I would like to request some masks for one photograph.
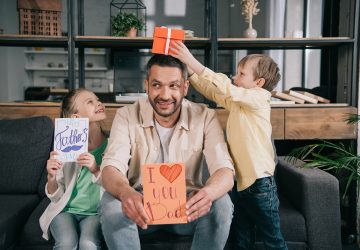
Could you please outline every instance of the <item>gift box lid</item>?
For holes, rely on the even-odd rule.
[[[158,38],[162,38],[166,39],[168,35],[168,28],[164,27],[155,27],[154,34],[154,39]],[[184,30],[176,29],[171,29],[171,33],[170,37],[171,39],[180,40],[184,40],[185,35]]]

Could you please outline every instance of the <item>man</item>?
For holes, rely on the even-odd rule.
[[[147,77],[145,81],[148,98],[140,100],[132,105],[119,109],[114,119],[106,152],[101,166],[102,174],[102,183],[106,191],[103,196],[101,203],[101,223],[106,243],[110,249],[140,249],[139,234],[152,232],[162,227],[175,233],[185,235],[194,235],[191,249],[223,249],[228,236],[232,217],[233,207],[227,192],[232,189],[234,172],[233,165],[227,149],[222,130],[213,110],[208,109],[204,105],[196,104],[184,99],[189,87],[186,66],[177,59],[170,56],[160,55],[154,55],[149,61],[147,67]],[[163,162],[183,162],[186,167],[186,179],[188,196],[186,205],[188,220],[188,224],[183,224],[148,226],[149,219],[143,206],[143,201],[140,170],[145,163],[161,163]],[[202,160],[205,155],[210,176],[204,185],[202,181]]]

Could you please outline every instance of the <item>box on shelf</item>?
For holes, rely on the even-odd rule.
[[[153,42],[152,53],[157,54],[163,54],[167,55],[169,51],[170,43],[172,41],[184,41],[185,35],[185,34],[184,30],[175,29],[171,29],[166,27],[155,27],[153,38]]]
[[[62,1],[60,0],[18,0],[19,20],[20,30],[20,34],[27,35],[36,35],[57,36],[61,36],[61,17]]]

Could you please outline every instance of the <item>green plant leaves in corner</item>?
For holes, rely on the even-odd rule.
[[[135,28],[139,31],[143,30],[145,25],[144,20],[140,18],[138,18],[135,14],[131,13],[119,12],[117,15],[112,17],[111,19],[112,31],[112,35],[115,36],[126,36],[127,34],[131,29],[131,28]]]
[[[322,141],[322,142],[315,144],[308,145],[303,147],[297,148],[292,151],[287,158],[290,163],[294,163],[298,158],[306,163],[302,166],[305,168],[319,168],[327,171],[332,169],[336,174],[341,172],[347,176],[346,187],[343,196],[344,198],[352,180],[360,180],[360,176],[359,167],[360,157],[357,155],[356,148],[352,142],[350,145],[346,146],[342,143],[334,143],[327,141]]]

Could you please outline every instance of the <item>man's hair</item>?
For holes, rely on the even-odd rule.
[[[187,79],[188,74],[186,65],[176,58],[172,57],[173,56],[158,54],[156,54],[152,56],[148,62],[147,65],[146,69],[147,71],[146,79],[149,79],[150,71],[151,67],[155,65],[157,65],[163,67],[175,67],[179,69],[180,69],[182,75],[184,80],[188,80]]]
[[[271,91],[274,89],[281,78],[280,71],[278,66],[271,57],[268,56],[263,54],[251,54],[241,59],[237,66],[239,66],[243,67],[246,63],[253,60],[257,60],[257,64],[255,68],[253,70],[255,79],[262,78],[266,79],[265,80],[265,84],[261,87],[269,91]]]

